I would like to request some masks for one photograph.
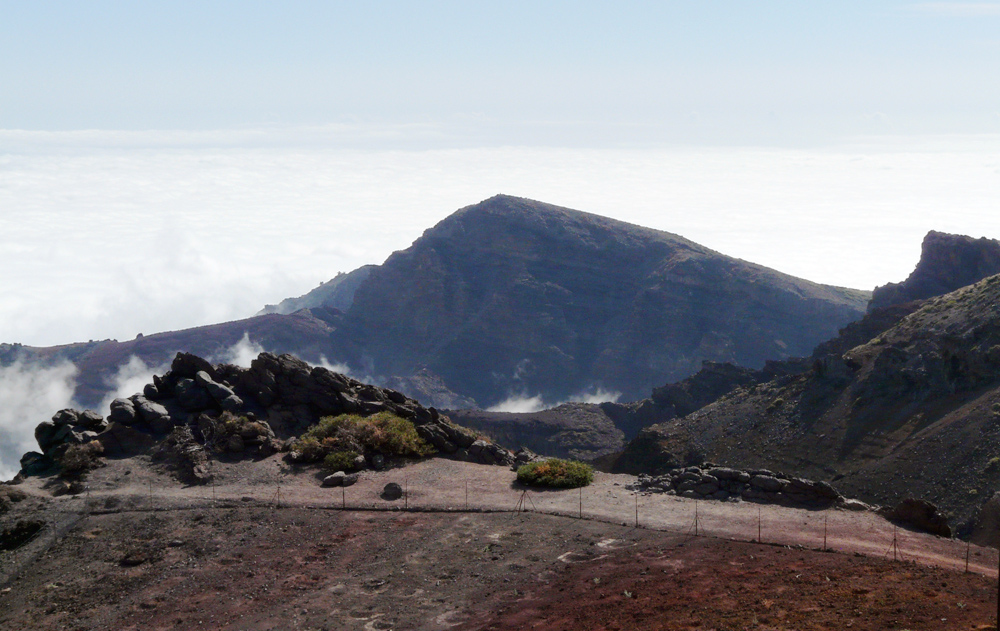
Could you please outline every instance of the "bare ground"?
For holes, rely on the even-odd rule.
[[[531,492],[523,498],[529,513],[511,513],[523,495],[509,470],[434,459],[387,471],[363,473],[359,483],[344,490],[321,488],[314,470],[293,471],[278,459],[216,465],[217,484],[207,487],[184,487],[140,458],[114,462],[90,475],[90,494],[50,499],[37,478],[21,486],[34,496],[0,519],[6,525],[35,515],[49,524],[34,541],[11,552],[0,552],[0,629],[523,629],[994,629],[997,551],[970,547],[970,573],[964,573],[966,544],[901,530],[896,531],[899,562],[892,561],[893,526],[867,512],[806,511],[745,503],[698,502],[666,496],[637,496],[623,489],[632,477],[598,474],[594,485],[582,491]],[[406,498],[389,503],[378,496],[387,481],[396,481],[408,488]]]

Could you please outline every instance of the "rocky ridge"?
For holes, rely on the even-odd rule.
[[[453,423],[435,409],[425,407],[395,391],[366,384],[321,367],[314,367],[290,355],[260,354],[247,369],[228,364],[215,365],[191,353],[177,353],[168,372],[146,385],[142,393],[113,401],[107,420],[92,411],[61,410],[35,429],[41,452],[30,452],[22,458],[22,475],[33,475],[51,468],[75,445],[100,444],[102,453],[110,457],[125,457],[148,452],[172,469],[185,483],[200,484],[209,481],[211,454],[220,454],[240,458],[263,458],[288,447],[290,439],[316,424],[321,417],[348,414],[370,416],[386,411],[412,422],[418,434],[444,456],[473,462],[508,465],[514,461],[512,453]],[[385,462],[382,454],[368,453],[366,462]],[[294,451],[288,457],[295,462]]]

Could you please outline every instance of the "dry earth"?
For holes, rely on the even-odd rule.
[[[276,457],[256,463],[216,463],[216,485],[184,488],[141,458],[111,462],[91,475],[89,494],[51,499],[43,489],[46,479],[32,479],[21,486],[33,496],[2,517],[3,526],[35,515],[49,523],[28,545],[0,554],[0,629],[249,629],[717,629],[994,629],[997,553],[991,549],[969,548],[971,573],[964,573],[966,544],[901,530],[896,533],[901,562],[888,552],[895,528],[869,513],[800,510],[743,503],[698,502],[667,496],[637,496],[624,489],[631,476],[598,474],[594,485],[582,491],[529,492],[526,513],[511,513],[523,495],[507,469],[441,460],[426,461],[390,471],[364,473],[359,483],[344,490],[321,488],[312,470],[296,473]],[[389,503],[377,495],[388,480],[406,485],[407,498]],[[823,552],[824,526],[829,552]]]

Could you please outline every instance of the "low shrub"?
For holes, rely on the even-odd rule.
[[[411,457],[422,457],[434,454],[436,450],[418,435],[415,426],[409,421],[389,412],[381,412],[368,417],[349,414],[323,418],[292,445],[292,449],[300,453],[302,461],[311,462],[322,460],[329,454],[352,452],[356,455],[365,452],[374,452],[388,456]]]
[[[346,450],[348,451],[335,451],[327,454],[323,460],[323,464],[324,468],[332,472],[341,471],[349,471],[355,469],[355,460],[359,454],[354,451]]]
[[[517,481],[526,485],[562,488],[575,488],[589,485],[593,479],[593,470],[591,466],[577,461],[558,459],[550,459],[542,461],[533,462],[520,466],[517,471]]]
[[[62,476],[77,476],[100,466],[100,457],[104,452],[103,445],[95,440],[87,443],[69,446],[63,454],[57,460],[62,469]]]

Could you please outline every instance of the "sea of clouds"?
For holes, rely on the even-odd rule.
[[[808,148],[742,147],[473,147],[420,149],[421,143],[384,143],[370,130],[339,128],[202,132],[0,132],[0,342],[48,345],[106,338],[129,339],[137,335],[247,317],[269,303],[304,293],[337,273],[380,262],[453,211],[499,193],[529,197],[676,233],[719,251],[815,281],[865,289],[905,278],[919,257],[920,242],[928,229],[1000,238],[1000,136],[860,139],[849,144]],[[14,366],[0,370],[0,474],[11,465],[10,454],[32,447],[28,430],[69,402],[74,376],[71,366]],[[118,380],[126,392],[159,368],[130,363],[120,368]],[[509,408],[528,409],[546,402],[511,401]]]

